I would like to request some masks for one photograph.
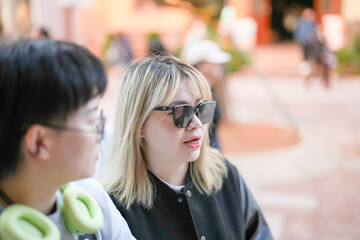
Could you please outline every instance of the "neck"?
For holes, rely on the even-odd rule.
[[[160,178],[164,181],[170,184],[177,186],[185,185],[185,181],[187,172],[189,167],[189,163],[183,163],[183,164],[175,166],[168,166],[159,165],[155,166],[151,164],[149,164],[149,168],[156,176]]]
[[[0,187],[4,193],[8,196],[12,202],[29,206],[38,210],[45,214],[49,214],[52,210],[54,206],[56,199],[56,187],[52,188],[45,188],[44,181],[34,181],[34,179],[30,180],[26,176],[16,177],[18,176],[13,176],[5,180],[0,183]],[[6,199],[0,198],[0,203],[7,207],[8,204]]]

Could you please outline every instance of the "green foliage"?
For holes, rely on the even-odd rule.
[[[234,47],[226,49],[225,49],[231,56],[231,60],[225,65],[225,69],[227,73],[232,73],[240,70],[242,66],[247,65],[251,65],[251,61],[252,62],[250,53],[245,52],[241,51]]]
[[[102,53],[102,58],[105,66],[107,67],[108,66],[107,57],[106,59],[106,54],[109,48],[111,43],[114,39],[114,34],[107,34],[106,37],[105,42],[103,46]]]
[[[199,18],[206,23],[207,27],[207,35],[206,39],[212,40],[220,45],[222,49],[228,52],[231,56],[231,60],[225,64],[225,72],[230,73],[235,72],[240,70],[242,66],[251,64],[251,57],[250,53],[240,51],[236,48],[232,42],[225,43],[225,40],[218,34],[217,29],[219,22],[222,10],[226,3],[226,0],[163,0],[154,0],[158,5],[175,7],[184,8],[188,9],[191,13]],[[174,54],[178,56],[181,54],[181,46]]]
[[[353,46],[346,47],[339,51],[335,52],[338,62],[337,70],[339,74],[360,74],[360,34],[358,34],[354,37],[354,41],[352,45]]]
[[[147,37],[148,41],[149,42],[154,40],[158,40],[159,38],[159,34],[154,32],[154,33],[147,34],[149,35]]]
[[[358,34],[354,37],[354,41],[353,43],[355,51],[360,54],[360,33]]]

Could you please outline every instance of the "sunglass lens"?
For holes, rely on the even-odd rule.
[[[216,104],[216,102],[203,102],[199,107],[198,112],[198,116],[200,120],[203,124],[210,122],[213,118],[215,110]]]
[[[190,106],[179,106],[174,109],[174,115],[173,119],[174,121],[174,125],[179,128],[183,128],[187,127],[190,123],[193,117],[194,112],[194,108]]]

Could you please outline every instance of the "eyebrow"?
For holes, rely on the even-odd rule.
[[[174,105],[185,104],[190,104],[188,102],[181,100],[177,100],[179,101],[174,101],[170,103],[170,105]],[[202,99],[202,97],[199,97],[196,101],[195,103],[197,103],[201,101]]]

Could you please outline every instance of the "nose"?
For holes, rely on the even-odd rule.
[[[200,128],[203,124],[202,123],[196,114],[195,113],[189,125],[186,129],[188,130],[192,130]]]

